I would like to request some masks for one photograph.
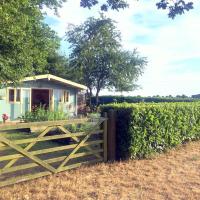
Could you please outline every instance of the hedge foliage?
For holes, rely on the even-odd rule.
[[[117,159],[134,158],[144,158],[156,152],[161,152],[167,149],[183,143],[188,141],[195,140],[200,138],[200,103],[196,102],[190,103],[148,103],[130,104],[126,103],[105,105],[101,106],[101,111],[104,112],[108,111],[112,108],[116,113],[116,124],[117,136]]]
[[[130,103],[149,102],[147,103],[152,102],[156,103],[163,102],[189,102],[198,101],[198,99],[191,98],[187,97],[183,98],[179,97],[180,98],[174,97],[150,97],[132,96],[100,96],[99,99],[99,104],[103,104],[116,103],[121,103],[125,102]],[[94,97],[92,97],[92,104],[96,105],[96,98]]]

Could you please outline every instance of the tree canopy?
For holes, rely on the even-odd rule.
[[[48,25],[44,23],[44,14],[42,8],[46,7],[54,9],[56,13],[66,0],[1,0],[0,5],[0,75],[0,85],[4,84],[9,81],[16,82],[25,76],[40,73],[44,70],[49,71],[45,68],[48,64],[48,58],[54,56],[54,57],[58,56],[56,52],[58,50],[60,43],[59,39],[56,34]],[[193,7],[193,0],[157,0],[157,8],[162,9],[169,10],[169,17],[173,19],[176,15],[181,14],[192,9]],[[124,0],[80,0],[80,6],[84,8],[91,8],[96,5],[99,5],[102,11],[108,11],[109,9],[116,10],[125,9],[130,5]]]
[[[69,58],[70,62],[71,74],[77,81],[81,82],[87,86],[89,90],[89,97],[91,97],[94,90],[96,92],[97,104],[98,102],[98,95],[101,90],[106,88],[110,89],[114,89],[122,91],[129,91],[135,89],[135,85],[134,83],[142,72],[143,68],[146,63],[146,59],[142,57],[135,51],[131,52],[122,50],[121,39],[120,32],[116,29],[114,21],[108,18],[102,16],[97,19],[92,17],[87,20],[82,24],[77,26],[72,25],[71,28],[67,33],[67,40],[71,44],[70,48],[72,52]]]
[[[176,15],[180,15],[192,9],[193,9],[193,1],[183,0],[159,0],[156,4],[157,8],[160,9],[168,10],[168,17],[174,19]],[[124,9],[128,7],[129,7],[129,5],[126,0],[106,0],[102,2],[103,1],[95,0],[80,0],[80,4],[82,7],[91,9],[94,6],[98,4],[100,4],[100,9],[103,11],[108,11],[109,9],[116,10]]]
[[[109,88],[112,89],[114,88],[116,92],[117,91],[121,92],[126,91],[132,91],[138,88],[139,87],[135,82],[138,78],[143,73],[144,67],[147,63],[146,58],[140,56],[136,49],[132,50],[134,51],[120,50],[119,49],[116,55],[117,57],[117,61],[114,69],[111,74],[111,80],[110,78]]]
[[[43,18],[42,11],[38,8],[44,5],[55,9],[61,4],[61,0],[57,1],[43,0],[12,0],[8,1],[4,0],[0,4],[0,70],[0,85],[5,84],[10,81],[15,82],[28,75],[36,74],[42,72],[47,63],[47,59],[49,55],[55,53],[59,46],[60,41],[57,35],[48,25],[43,22]]]
[[[51,74],[64,78],[70,78],[69,73],[69,61],[67,57],[56,52],[51,53],[53,54],[49,54],[49,56],[47,58],[47,63],[42,73],[47,73]]]
[[[45,6],[51,9],[54,9],[56,13],[57,11],[57,9],[62,7],[63,3],[68,1],[66,0],[31,0],[31,1],[34,5],[38,5],[40,7],[38,8],[43,8]]]

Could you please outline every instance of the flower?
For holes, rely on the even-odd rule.
[[[7,114],[3,113],[5,114],[2,114],[2,119],[5,121],[9,119],[7,118],[9,118]]]

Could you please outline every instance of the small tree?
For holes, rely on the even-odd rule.
[[[120,34],[118,30],[116,30],[115,23],[110,19],[102,16],[98,19],[90,18],[83,23],[79,26],[71,26],[71,30],[67,32],[67,39],[71,44],[70,49],[71,47],[72,52],[70,56],[70,66],[73,76],[76,80],[85,84],[88,88],[88,95],[90,100],[94,90],[95,92],[96,100],[96,104],[98,104],[98,100],[99,94],[101,90],[106,88],[127,91],[133,90],[135,87],[134,81],[138,79],[137,78],[142,72],[143,68],[146,63],[146,59],[140,57],[134,50],[133,52],[123,51],[120,43],[121,39]]]

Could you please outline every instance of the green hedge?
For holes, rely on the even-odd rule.
[[[150,97],[132,96],[100,96],[99,99],[99,104],[104,104],[117,103],[121,103],[125,102],[130,103],[149,102],[148,103],[152,102],[156,103],[165,102],[190,102],[199,101],[199,99],[196,99],[187,97],[183,98],[179,97],[180,98],[174,97]],[[93,96],[91,100],[93,105],[97,104],[96,103],[96,98],[94,97]]]
[[[200,103],[196,102],[190,103],[148,103],[130,104],[126,103],[105,105],[101,106],[102,112],[109,111],[110,109],[114,109],[116,113],[117,146],[117,159],[134,158],[144,158],[156,152],[161,152],[167,149],[183,143],[188,141],[195,140],[200,138]]]

